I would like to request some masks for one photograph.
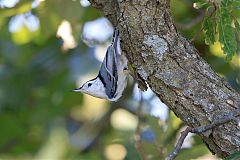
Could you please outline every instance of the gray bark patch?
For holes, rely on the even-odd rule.
[[[155,53],[157,57],[161,60],[162,60],[163,56],[166,52],[168,49],[168,45],[166,41],[167,40],[165,40],[157,35],[146,35],[145,34],[143,43],[147,45],[149,47],[150,47],[153,52],[154,53]]]

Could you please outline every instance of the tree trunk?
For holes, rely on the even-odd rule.
[[[121,47],[134,71],[141,89],[146,88],[146,84],[150,87],[155,94],[184,122],[191,127],[195,127],[209,124],[237,109],[240,108],[240,95],[228,85],[226,81],[217,75],[205,61],[199,56],[198,52],[192,44],[178,33],[173,23],[170,11],[170,2],[165,0],[90,0],[92,6],[101,10],[104,14],[113,24],[119,28],[121,35]],[[199,135],[214,155],[215,154],[221,157],[225,157],[235,152],[240,150],[240,128],[235,122],[231,122]]]

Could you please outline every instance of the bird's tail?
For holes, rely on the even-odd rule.
[[[120,35],[119,31],[115,26],[114,30],[114,34],[113,35],[111,47],[113,48],[114,52],[115,55],[118,62],[116,63],[119,64],[119,62],[120,58],[121,60],[121,55],[120,40]]]

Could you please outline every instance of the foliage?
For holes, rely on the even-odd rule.
[[[0,8],[0,125],[0,159],[12,159],[21,160],[50,158],[55,159],[107,159],[109,155],[108,150],[115,153],[115,158],[120,155],[128,159],[140,159],[138,152],[135,148],[136,110],[138,104],[137,99],[132,98],[133,86],[130,80],[128,88],[119,102],[111,103],[77,93],[70,92],[76,85],[79,79],[89,76],[93,78],[100,64],[95,55],[96,48],[104,46],[105,42],[93,47],[88,46],[81,40],[84,24],[103,16],[97,10],[91,7],[83,7],[78,1],[60,0],[43,1],[33,8],[32,0],[21,0],[12,7],[6,7]],[[218,51],[219,47],[212,45],[216,40],[216,28],[220,21],[229,23],[234,20],[236,30],[231,25],[225,26],[223,32],[230,32],[232,37],[222,37],[233,43],[233,31],[239,32],[239,24],[236,19],[225,15],[230,5],[226,4],[226,10],[219,10],[211,17],[205,19],[203,27],[206,34],[206,42],[210,45],[210,51],[204,44],[203,38],[199,37],[195,43],[202,55],[216,71],[227,78],[229,82],[235,89],[239,90],[240,75],[238,62],[240,58],[235,56],[229,64],[225,62]],[[145,99],[145,114],[141,123],[141,131],[140,135],[145,154],[153,159],[162,159],[173,149],[176,138],[183,126],[179,119],[170,112],[166,120],[153,117],[147,114],[152,105],[151,99]],[[185,159],[198,158],[210,152],[198,136],[194,135],[190,139],[190,145],[181,151],[177,159]],[[196,11],[181,1],[173,0],[172,9],[175,20],[182,23],[186,23],[197,15]],[[74,48],[63,49],[64,40],[56,35],[59,26],[64,21],[71,23],[72,34],[77,44]],[[18,16],[22,16],[26,19],[33,19],[32,14],[39,22],[39,26],[34,29],[26,22],[17,29],[11,25]],[[201,27],[199,23],[195,28],[181,32],[187,37],[191,37]],[[230,55],[235,48],[225,49]],[[199,4],[199,8],[208,6],[208,3],[203,5]],[[217,24],[213,22],[212,18],[218,18]],[[227,43],[223,46],[235,45]],[[236,3],[236,1],[229,1],[229,3]]]
[[[240,159],[240,151],[237,152],[232,154],[223,160],[236,160]]]
[[[223,0],[219,1],[214,1],[208,4],[207,5],[206,1],[201,1],[194,3],[195,8],[198,9],[204,7],[206,7],[206,14],[202,27],[205,33],[205,42],[208,46],[212,44],[218,40],[221,44],[222,49],[225,54],[227,55],[226,58],[227,61],[231,60],[234,55],[237,51],[237,46],[239,42],[238,36],[239,37],[240,37],[239,30],[239,23],[237,19],[237,17],[233,16],[233,12],[237,9],[237,5],[240,5],[239,1],[235,0]],[[233,22],[235,27],[232,26]]]

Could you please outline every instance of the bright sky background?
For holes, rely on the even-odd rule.
[[[19,2],[19,0],[0,0],[0,7],[2,8],[6,7],[9,8],[14,7],[17,2]]]

